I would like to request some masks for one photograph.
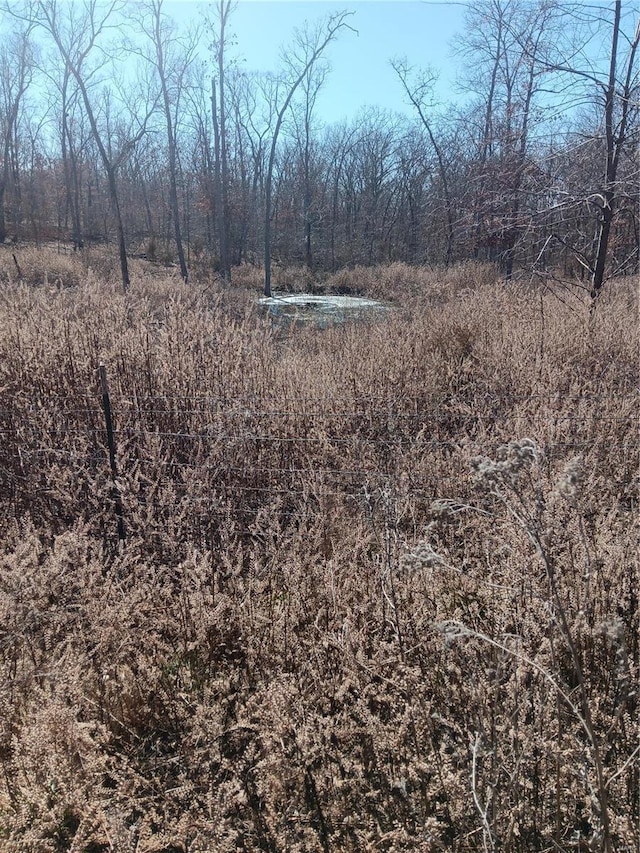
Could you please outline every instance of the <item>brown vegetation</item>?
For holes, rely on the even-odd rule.
[[[470,265],[445,272],[397,265],[337,275],[327,287],[403,300],[399,311],[367,324],[282,330],[255,311],[251,290],[220,291],[211,282],[191,285],[135,261],[126,298],[106,261],[22,253],[22,283],[9,251],[0,255],[0,490],[2,494],[0,592],[0,848],[7,853],[302,851],[636,850],[638,846],[638,576],[635,532],[638,476],[637,307],[631,281],[613,281],[592,317],[586,299],[495,283],[492,268]],[[119,493],[124,507],[126,543],[119,546],[98,371],[100,361],[107,366],[116,434]]]

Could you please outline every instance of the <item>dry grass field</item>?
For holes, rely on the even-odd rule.
[[[15,263],[8,248],[0,256],[0,849],[5,853],[360,853],[414,851],[636,851],[640,845],[638,714],[638,307],[634,281],[614,281],[591,318],[587,301],[574,292],[500,283],[491,267],[465,265],[446,272],[395,265],[339,273],[326,287],[391,300],[398,309],[364,324],[278,328],[255,308],[260,273],[242,269],[228,292],[204,277],[185,287],[174,272],[133,261],[131,292],[123,297],[110,259],[21,249]],[[117,478],[112,478],[98,366],[106,366],[115,434]],[[122,505],[125,540],[119,543],[116,502]]]

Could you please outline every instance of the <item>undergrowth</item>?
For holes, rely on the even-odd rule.
[[[403,308],[367,323],[327,328],[275,328],[255,308],[253,296],[205,282],[186,287],[173,274],[134,265],[131,293],[124,298],[115,277],[80,258],[65,258],[50,276],[43,257],[23,255],[21,281],[8,254],[0,297],[1,570],[0,574],[0,847],[8,853],[302,851],[636,850],[638,846],[638,572],[634,529],[638,487],[637,311],[631,282],[615,282],[593,318],[582,300],[495,282],[491,268],[468,266],[446,273],[401,265],[339,273],[326,288],[407,301]],[[112,478],[98,367],[105,363],[115,430],[117,478]],[[126,540],[118,542],[115,497],[122,503]]]

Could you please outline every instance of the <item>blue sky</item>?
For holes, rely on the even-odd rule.
[[[299,27],[306,21],[312,23],[332,12],[346,10],[355,12],[349,22],[358,33],[346,31],[326,50],[332,69],[317,104],[318,115],[325,121],[332,122],[351,117],[364,106],[377,106],[409,113],[409,108],[404,104],[401,87],[389,63],[390,58],[407,55],[410,63],[419,66],[430,66],[441,72],[436,95],[440,101],[454,98],[455,62],[451,57],[453,40],[463,27],[464,3],[423,0],[346,0],[342,3],[323,0],[239,0],[228,26],[236,39],[235,52],[245,60],[248,68],[259,70],[278,70],[280,49],[291,41],[294,28]],[[165,11],[180,22],[197,16],[202,4],[187,0],[165,2]]]

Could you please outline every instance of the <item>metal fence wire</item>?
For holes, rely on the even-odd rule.
[[[363,496],[387,490],[420,504],[453,496],[469,473],[469,455],[491,453],[486,443],[492,427],[475,410],[472,402],[452,395],[427,395],[419,398],[333,397],[296,400],[297,410],[264,407],[264,401],[245,395],[239,398],[195,397],[161,395],[142,397],[110,392],[104,367],[100,394],[58,395],[32,400],[19,417],[13,408],[0,408],[0,440],[4,448],[0,479],[6,498],[18,509],[40,504],[63,470],[77,480],[108,479],[120,537],[124,538],[122,519],[135,493],[149,503],[150,495],[174,489],[177,500],[199,512],[208,505],[213,516],[222,504],[240,517],[253,516],[272,501],[286,500],[290,506],[319,499],[365,500]],[[549,461],[580,454],[615,455],[622,480],[633,479],[640,457],[640,415],[637,392],[565,396],[554,393],[530,395],[485,395],[482,401],[511,409],[510,424],[517,437],[534,435],[542,455]],[[606,438],[612,433],[622,439],[614,442]]]

